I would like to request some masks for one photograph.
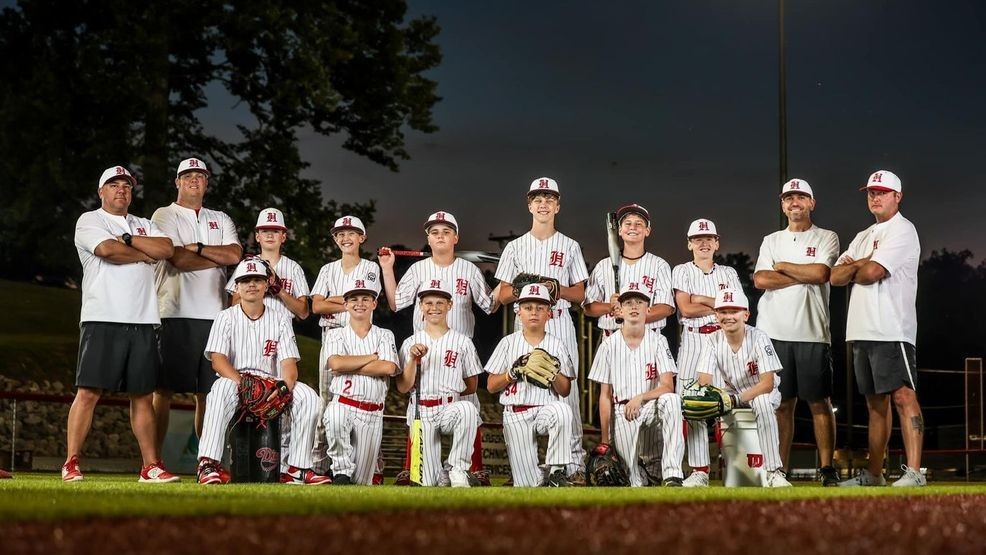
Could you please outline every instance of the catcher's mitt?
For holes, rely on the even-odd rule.
[[[546,288],[550,297],[553,301],[557,300],[560,292],[560,282],[556,279],[532,273],[523,272],[517,275],[512,282],[512,292],[514,297],[520,297],[523,288],[528,285],[533,284],[541,284]]]
[[[522,380],[529,385],[545,389],[550,388],[555,378],[560,371],[560,361],[543,349],[537,348],[530,353],[519,358],[508,372],[512,381]]]
[[[266,421],[279,417],[289,406],[293,398],[292,394],[284,381],[248,374],[242,374],[238,390],[241,405],[244,409],[258,418],[263,425]]]
[[[682,397],[682,414],[688,420],[703,421],[728,414],[739,403],[736,395],[727,393],[721,389],[711,385],[707,385],[696,388],[689,386]]]
[[[587,485],[601,487],[611,487],[630,486],[630,481],[624,463],[614,447],[608,444],[600,443],[592,450],[589,456],[586,467]]]

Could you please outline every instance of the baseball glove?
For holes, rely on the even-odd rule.
[[[254,415],[261,421],[261,425],[265,425],[266,421],[279,417],[289,406],[293,398],[292,394],[284,381],[248,374],[242,374],[238,392],[241,405],[246,411]]]
[[[707,385],[696,388],[687,388],[682,397],[682,412],[685,419],[690,420],[703,421],[728,414],[733,408],[739,404],[736,395],[727,393],[721,389],[711,385]]]
[[[275,270],[267,260],[257,257],[257,258],[266,268],[268,279],[268,286],[266,294],[268,296],[277,296],[283,287],[283,282],[280,277],[276,274]]]
[[[540,388],[546,389],[550,388],[555,378],[560,371],[560,361],[545,350],[537,348],[530,353],[519,358],[509,372],[510,379],[514,381],[521,380],[530,385]]]
[[[523,288],[528,285],[533,284],[541,284],[546,288],[552,301],[556,301],[560,292],[560,282],[556,279],[532,273],[523,272],[517,275],[512,282],[512,292],[514,297],[520,297]]]
[[[586,468],[587,482],[589,486],[604,487],[613,487],[630,486],[630,481],[624,463],[614,447],[608,444],[600,443],[592,450],[589,456]]]

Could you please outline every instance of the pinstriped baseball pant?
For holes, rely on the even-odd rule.
[[[341,403],[335,398],[326,407],[322,422],[326,432],[327,450],[330,458],[333,475],[342,474],[349,476],[354,484],[370,485],[375,471],[383,433],[383,411],[367,411]]]
[[[616,412],[614,445],[629,468],[630,485],[636,487],[645,485],[648,481],[638,459],[642,448],[641,441],[642,431],[660,428],[664,441],[664,449],[662,459],[662,478],[674,477],[683,478],[681,463],[684,455],[683,426],[680,395],[669,393],[663,395],[656,400],[649,401],[643,404],[639,416],[633,421],[628,421],[625,416],[624,405],[618,405]]]
[[[441,458],[441,434],[452,435],[452,441],[447,461],[452,467],[468,472],[471,465],[475,438],[480,419],[476,406],[467,400],[461,400],[443,406],[433,407],[420,407],[422,426],[422,441],[424,456],[422,475],[422,486],[433,486],[437,484],[443,466]],[[413,420],[413,405],[409,408],[408,421],[409,425]]]
[[[783,467],[779,451],[779,437],[777,421],[775,412],[781,401],[781,393],[775,388],[772,392],[760,395],[751,400],[749,404],[756,418],[758,437],[764,459],[764,471],[772,471]]]
[[[572,423],[573,418],[569,405],[559,400],[539,407],[534,407],[522,412],[513,412],[506,406],[503,415],[503,430],[513,481],[515,487],[530,487],[540,485],[543,475],[538,465],[538,447],[535,435],[548,435],[548,443],[545,464],[549,466],[569,466],[572,462],[571,445]]]
[[[724,382],[715,368],[698,368],[703,342],[712,334],[701,334],[694,332],[683,331],[681,337],[681,342],[676,363],[679,371],[676,381],[676,394],[682,395],[683,389],[693,380],[697,380],[699,371],[713,374],[713,384],[719,387],[724,387]],[[703,421],[688,421],[685,425],[687,429],[687,439],[688,465],[693,468],[698,467],[708,467],[710,463],[708,424]]]

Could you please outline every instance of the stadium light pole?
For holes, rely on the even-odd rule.
[[[786,93],[786,68],[784,18],[784,0],[778,0],[778,96],[779,170],[780,184],[788,182],[787,151],[787,128]],[[781,210],[779,217],[780,229],[786,228],[787,222],[785,215]],[[777,185],[773,185],[774,191]]]

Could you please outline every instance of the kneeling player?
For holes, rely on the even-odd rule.
[[[760,446],[763,453],[765,474],[763,487],[791,487],[782,470],[776,414],[781,398],[778,388],[780,379],[776,374],[782,366],[766,333],[746,323],[749,317],[749,302],[741,289],[725,289],[718,292],[715,302],[715,314],[723,333],[710,335],[703,347],[699,362],[698,385],[707,386],[713,383],[713,373],[718,373],[718,378],[726,384],[723,390],[711,389],[719,397],[720,405],[725,413],[733,408],[749,406],[755,415]],[[687,398],[684,402],[685,417],[689,416]]]
[[[403,372],[396,380],[397,389],[403,394],[414,388],[419,364],[421,373],[417,397],[422,426],[423,464],[421,485],[430,486],[437,485],[442,468],[440,434],[452,434],[452,441],[448,461],[450,466],[449,479],[453,487],[469,487],[469,470],[474,448],[473,441],[479,426],[479,412],[474,404],[461,398],[475,393],[478,383],[478,376],[483,370],[472,341],[466,336],[448,327],[447,317],[453,303],[451,289],[443,279],[433,278],[421,283],[418,293],[420,311],[424,319],[424,328],[405,340],[401,349]],[[408,403],[408,423],[414,418],[414,398]]]
[[[552,311],[552,301],[545,286],[539,284],[524,286],[517,301],[519,308],[517,316],[521,329],[503,338],[487,363],[486,370],[489,374],[488,389],[492,394],[502,391],[499,402],[504,406],[503,430],[514,487],[543,485],[556,487],[573,485],[566,473],[566,466],[572,464],[571,446],[573,429],[573,413],[565,398],[570,393],[575,372],[566,347],[558,338],[546,333],[545,328]],[[535,435],[547,435],[549,439],[546,456],[547,476],[538,469],[538,448]],[[536,367],[534,360],[544,360],[545,353],[554,357],[553,368]]]
[[[282,472],[281,481],[290,484],[320,485],[332,482],[329,478],[313,473],[311,453],[321,402],[314,390],[298,380],[297,362],[300,358],[290,319],[285,315],[267,310],[264,304],[268,275],[265,267],[259,260],[247,259],[238,264],[234,277],[236,291],[241,302],[219,313],[212,326],[205,353],[219,377],[214,383],[207,398],[203,433],[199,446],[198,482],[202,484],[217,484],[225,482],[224,471],[218,462],[222,457],[227,426],[240,406],[238,391],[242,373],[281,380],[292,395],[290,410],[282,416],[282,422],[290,426],[289,431],[282,433],[282,444],[289,443],[286,472]]]
[[[329,387],[330,400],[322,418],[335,485],[359,484],[368,485],[372,483],[382,439],[384,405],[390,377],[400,372],[393,333],[372,324],[372,314],[376,307],[380,288],[378,281],[359,278],[350,282],[343,295],[348,316],[348,325],[327,331],[323,350],[327,357],[326,364],[332,375]]]
[[[641,290],[639,282],[630,282],[625,285],[618,299],[624,321],[623,326],[603,341],[595,355],[589,378],[601,384],[599,402],[603,443],[609,443],[610,415],[615,415],[613,446],[628,465],[630,486],[644,486],[648,480],[638,460],[642,430],[656,426],[660,427],[663,437],[662,476],[665,486],[681,487],[683,477],[681,465],[684,453],[683,428],[680,396],[674,392],[674,377],[677,370],[666,339],[660,334],[646,327],[646,319],[650,302],[650,295]],[[616,410],[611,413],[614,402]]]

